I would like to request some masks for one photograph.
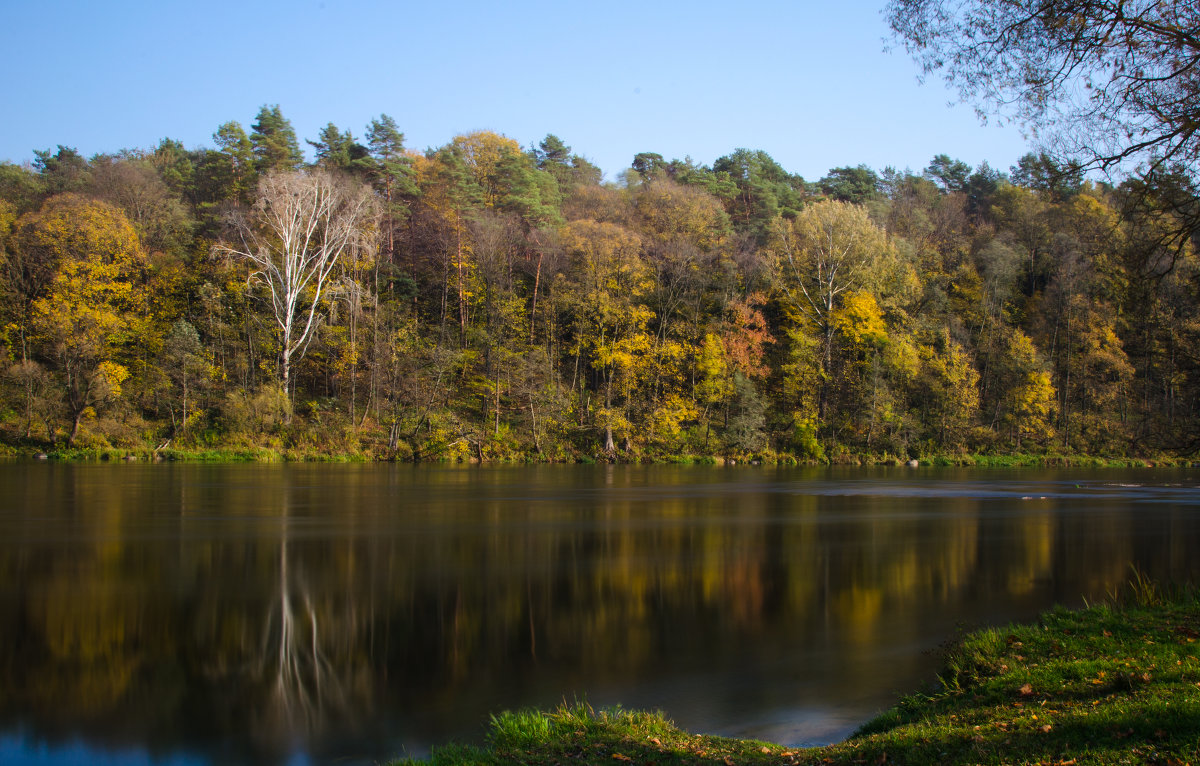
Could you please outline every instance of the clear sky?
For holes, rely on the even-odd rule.
[[[4,107],[0,125],[0,160],[28,162],[34,150],[70,145],[86,156],[128,148],[151,148],[167,136],[191,148],[210,145],[217,126],[233,119],[248,129],[262,104],[279,104],[304,146],[329,121],[361,138],[370,119],[384,112],[395,118],[412,149],[441,146],[458,134],[482,128],[503,133],[527,147],[553,132],[613,178],[642,150],[708,164],[739,147],[765,150],[787,169],[815,181],[833,167],[862,164],[920,171],[936,153],[1005,170],[1030,148],[1016,127],[982,125],[969,105],[948,106],[952,96],[937,79],[919,85],[917,68],[902,50],[885,52],[884,0],[708,2],[704,0],[488,1],[253,0],[196,2],[5,0],[5,40],[0,49]]]

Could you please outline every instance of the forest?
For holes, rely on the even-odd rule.
[[[381,113],[359,137],[330,123],[310,141],[312,163],[279,106],[266,105],[247,129],[234,120],[216,128],[212,147],[186,148],[178,141],[85,158],[69,147],[34,152],[32,163],[0,163],[0,438],[10,452],[314,457],[436,461],[733,460],[843,462],[1022,454],[1186,458],[1200,449],[1200,286],[1193,236],[1180,211],[1198,198],[1189,174],[1168,172],[1104,182],[1083,166],[1033,152],[1005,171],[937,155],[921,171],[840,166],[816,181],[788,172],[762,150],[737,149],[708,165],[641,152],[613,182],[553,133],[531,147],[490,131],[459,135],[444,146],[414,152],[393,119]]]

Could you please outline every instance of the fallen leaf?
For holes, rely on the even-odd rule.
[[[1048,733],[1052,730],[1052,726],[1048,724],[1041,726],[1039,730],[1043,733]]]
[[[734,766],[734,762],[732,760],[729,756],[725,756],[724,759],[724,763],[728,766]]]
[[[1030,683],[1026,683],[1020,687],[1019,692],[1022,696],[1032,696],[1034,692],[1032,687]]]
[[[663,746],[661,740],[657,738],[651,738],[649,741],[657,746],[661,748]]]
[[[614,753],[611,759],[626,762],[630,762],[633,760],[631,757],[618,753]]]

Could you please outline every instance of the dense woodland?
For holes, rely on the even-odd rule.
[[[1006,172],[937,155],[922,171],[841,167],[812,182],[790,173],[763,151],[738,149],[707,166],[644,152],[613,182],[553,134],[531,148],[491,132],[474,132],[420,153],[406,148],[396,122],[382,114],[359,137],[330,124],[310,143],[316,161],[307,164],[296,134],[277,106],[264,106],[247,130],[234,120],[216,128],[213,148],[186,149],[178,141],[86,159],[68,147],[36,152],[30,165],[0,164],[1,438],[19,448],[250,450],[428,460],[641,460],[704,456],[838,461],[996,453],[1190,455],[1200,447],[1200,285],[1190,229],[1179,225],[1179,208],[1197,199],[1187,175],[1164,172],[1111,184],[1089,180],[1082,168],[1032,153]]]

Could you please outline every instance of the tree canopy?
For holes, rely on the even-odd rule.
[[[937,153],[919,173],[847,164],[809,183],[760,149],[735,149],[710,165],[641,151],[614,183],[553,132],[533,146],[492,131],[469,132],[418,153],[407,148],[398,121],[382,113],[356,135],[331,121],[311,138],[308,162],[279,107],[263,107],[248,134],[234,119],[217,126],[211,147],[186,148],[176,141],[87,158],[67,146],[37,152],[30,165],[0,164],[0,441],[30,449],[233,448],[362,455],[395,460],[671,460],[700,455],[733,459],[859,461],[1020,452],[1187,457],[1200,451],[1200,268],[1186,226],[1197,197],[1194,179],[1184,167],[1097,184],[1085,163],[1042,150],[1023,157],[1006,173]]]

